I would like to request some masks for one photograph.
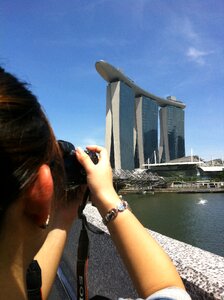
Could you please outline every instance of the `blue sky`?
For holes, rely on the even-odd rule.
[[[106,83],[95,70],[95,62],[102,59],[119,68],[145,90],[162,97],[173,95],[187,104],[185,112],[186,151],[189,155],[192,147],[194,153],[206,159],[217,158],[224,158],[224,12],[224,0],[218,0],[79,0],[40,0],[36,1],[24,0],[17,1],[1,0],[0,7],[0,64],[6,69],[31,84],[31,88],[43,106],[58,138],[70,140],[77,146],[84,146],[91,143],[104,144],[106,100]]]

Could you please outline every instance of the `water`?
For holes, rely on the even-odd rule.
[[[127,199],[134,213],[140,220],[144,226],[165,235],[203,249],[219,255],[224,256],[224,193],[192,194],[158,193],[155,193],[154,195],[150,194],[142,195],[127,194],[124,198]]]

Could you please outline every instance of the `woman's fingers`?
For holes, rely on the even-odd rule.
[[[86,148],[89,150],[99,153],[104,149],[103,147],[96,145],[88,145]]]
[[[87,172],[93,170],[91,169],[95,166],[94,165],[88,154],[80,148],[78,147],[76,150],[76,154],[77,158],[79,161],[83,166],[85,168]],[[89,151],[97,152],[95,153],[99,154],[99,161],[103,160],[104,161],[108,160],[108,157],[106,149],[100,146],[95,145],[91,145],[86,147]]]
[[[108,159],[108,155],[106,149],[103,147],[96,145],[90,145],[86,147],[88,150],[93,151],[99,154],[99,160],[106,160]]]
[[[94,145],[92,145],[87,147],[88,150],[97,153],[99,156],[99,160],[97,164],[94,164],[94,163],[91,159],[88,154],[85,153],[82,149],[78,148],[76,152],[76,154],[77,158],[82,165],[85,169],[87,174],[87,180],[91,193],[93,193],[95,199],[96,198],[100,196],[98,195],[104,195],[113,190],[113,179],[112,170],[109,162],[107,153],[106,149],[100,146]],[[103,198],[101,197],[100,201],[102,200],[103,202]]]
[[[93,167],[93,163],[91,159],[88,154],[84,152],[81,148],[78,147],[76,150],[76,156],[78,160],[85,169],[87,172],[87,173],[91,171]]]

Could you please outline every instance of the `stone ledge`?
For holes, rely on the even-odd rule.
[[[193,299],[224,299],[224,258],[222,257],[200,249],[149,230],[151,234],[165,250],[173,261],[183,280],[187,290]],[[106,227],[102,223],[101,218],[97,210],[92,205],[87,205],[84,211],[88,221],[93,226],[102,230],[105,234],[94,234],[89,231],[90,245],[90,252],[88,278],[89,296],[101,295],[113,299],[118,299],[118,297],[123,297],[136,298],[137,294],[134,288],[119,256],[111,240]],[[76,268],[76,258],[78,238],[80,230],[80,221],[76,221],[72,228],[63,256],[61,264],[64,273],[76,291],[76,276],[75,272]],[[55,300],[60,299],[57,295],[61,292],[58,284],[56,281],[50,299]]]

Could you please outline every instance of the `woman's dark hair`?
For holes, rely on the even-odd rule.
[[[21,82],[15,77],[0,67],[0,221],[8,206],[20,196],[34,181],[38,172],[39,167],[44,163],[48,164],[51,168],[53,177],[55,184],[56,194],[63,190],[62,186],[64,182],[63,175],[63,166],[59,148],[50,125],[37,99],[27,87],[26,83]]]

